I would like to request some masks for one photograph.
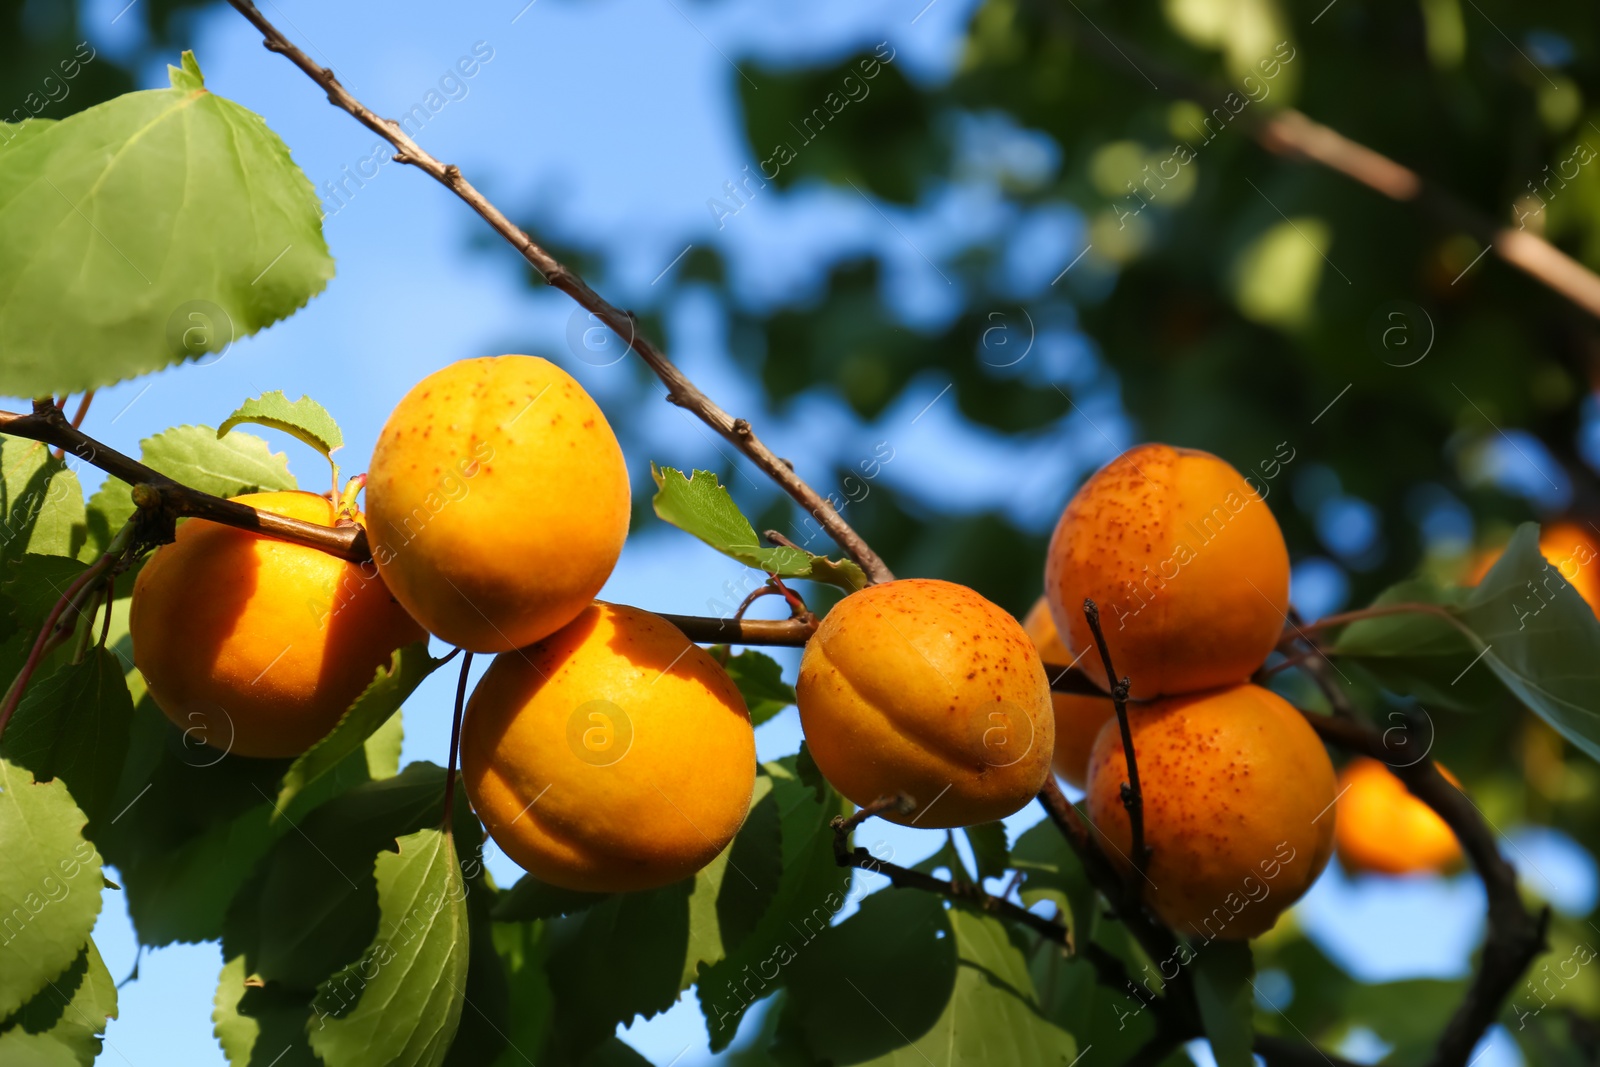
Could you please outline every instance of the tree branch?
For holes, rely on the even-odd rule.
[[[1261,115],[1240,113],[1234,121],[1268,151],[1285,158],[1313,162],[1345,176],[1396,202],[1413,203],[1444,226],[1459,228],[1490,247],[1501,260],[1523,272],[1592,315],[1600,318],[1600,276],[1537,235],[1501,224],[1462,201],[1457,195],[1405,166],[1292,108]],[[1081,32],[1052,7],[1051,12],[1059,26],[1081,46],[1112,67],[1134,66],[1177,94],[1205,106],[1222,101],[1228,91],[1191,78],[1158,61],[1132,43],[1106,34],[1098,25],[1090,32]]]
[[[353,563],[372,559],[364,530],[358,526],[326,527],[263,511],[187,487],[75,429],[58,408],[48,401],[37,401],[31,414],[0,411],[0,433],[53,445],[129,484],[139,509],[166,516],[168,523],[179,517],[201,518],[316,549]]]
[[[875,583],[892,580],[894,574],[826,499],[817,493],[758,438],[747,420],[734,418],[708,398],[653,343],[639,332],[635,315],[614,307],[510,220],[463,176],[458,166],[443,163],[421,148],[397,123],[378,116],[346,90],[331,70],[322,67],[292,43],[248,0],[228,0],[257,29],[269,50],[285,56],[325,90],[328,100],[396,147],[395,161],[416,166],[452,191],[522,255],[547,284],[564,292],[601,321],[645,361],[667,389],[667,400],[693,413],[733,445],[804,508]]]
[[[1359,718],[1303,713],[1324,741],[1386,763],[1392,773],[1449,825],[1482,880],[1487,896],[1487,931],[1478,970],[1465,996],[1441,1036],[1427,1067],[1465,1067],[1474,1047],[1497,1018],[1506,996],[1533,960],[1547,948],[1545,935],[1549,919],[1548,907],[1536,915],[1529,912],[1520,899],[1515,871],[1500,853],[1493,832],[1474,803],[1440,774],[1431,759],[1424,758],[1402,766],[1388,762],[1396,756],[1380,730]]]
[[[662,614],[661,617],[679,628],[692,642],[740,645],[802,647],[817,628],[818,620],[813,616],[776,620],[759,620]]]

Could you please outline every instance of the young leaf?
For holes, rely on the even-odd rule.
[[[129,739],[133,707],[120,661],[112,651],[93,646],[80,664],[65,663],[50,676],[33,682],[4,734],[3,749],[6,758],[34,773],[35,780],[60,779],[93,824],[112,814],[107,809],[116,791]]]
[[[1253,962],[1249,943],[1217,941],[1199,947],[1194,965],[1195,991],[1203,1027],[1218,1067],[1253,1067]]]
[[[233,433],[220,440],[210,426],[176,426],[140,442],[145,463],[175,481],[214,496],[237,496],[241,493],[297,488],[298,484],[289,472],[289,459],[281,452],[273,452],[261,438],[245,433]]]
[[[75,543],[84,533],[85,517],[82,491],[76,476],[67,470],[63,462],[51,456],[45,444],[9,437],[0,442],[0,518],[0,559],[15,560],[28,553],[58,556],[74,556]]]
[[[1003,823],[996,821],[966,827],[964,831],[974,854],[980,883],[985,879],[1001,877],[1010,865],[1006,829]]]
[[[850,592],[866,586],[864,571],[851,560],[832,561],[795,547],[761,547],[751,524],[712,472],[696,470],[690,478],[674,468],[658,468],[652,463],[652,475],[659,487],[652,504],[658,517],[690,533],[713,548],[749,566],[786,578],[806,578],[839,586]]]
[[[329,733],[296,759],[284,775],[275,806],[274,820],[281,818],[301,792],[360,748],[400,707],[416,688],[443,661],[430,658],[424,641],[396,650],[388,667],[380,667],[373,680]]]
[[[426,829],[399,839],[399,853],[379,853],[375,867],[382,921],[379,935],[358,963],[333,976],[319,988],[309,1029],[312,1048],[328,1067],[352,1067],[382,1064],[397,1067],[436,1067],[443,1062],[460,1020],[469,961],[466,894],[452,838],[438,829]]]
[[[319,1062],[309,1046],[306,1028],[311,1015],[310,994],[287,988],[278,983],[256,981],[248,984],[245,956],[236,954],[227,960],[219,977],[213,1008],[213,1033],[232,1067],[266,1064],[272,1067],[319,1067]]]
[[[101,859],[81,834],[86,820],[62,782],[35,783],[28,771],[0,757],[0,841],[5,842],[5,862],[0,864],[0,915],[7,916],[5,952],[0,952],[0,1019],[5,1018],[37,994],[73,963],[88,940],[101,904]]]
[[[1334,646],[1335,654],[1356,658],[1381,677],[1401,686],[1419,674],[1439,679],[1434,688],[1448,689],[1470,671],[1488,670],[1516,697],[1592,758],[1600,758],[1600,621],[1557,569],[1539,554],[1537,525],[1521,525],[1498,562],[1476,588],[1439,590],[1412,581],[1379,598],[1378,604],[1415,600],[1435,606],[1440,613],[1407,613],[1362,620],[1344,629]]]
[[[794,689],[782,680],[782,668],[772,657],[754,650],[746,650],[730,656],[721,663],[740,691],[749,709],[752,725],[759,726],[795,702]]]
[[[342,432],[331,415],[321,404],[306,395],[291,403],[280,389],[248,400],[230,415],[218,428],[217,437],[223,438],[236,426],[246,423],[265,425],[288,433],[320,452],[332,463],[331,453],[343,446]]]
[[[224,348],[230,343],[294,312],[323,288],[333,272],[313,188],[282,142],[256,114],[205,89],[193,57],[188,55],[167,89],[128,93],[55,122],[0,152],[0,227],[8,237],[0,247],[0,290],[10,294],[0,313],[0,392],[16,397],[82,392]]]
[[[91,938],[66,972],[53,979],[33,998],[0,1026],[0,1063],[46,1067],[91,1066],[100,1053],[107,1020],[117,1016],[116,986]]]

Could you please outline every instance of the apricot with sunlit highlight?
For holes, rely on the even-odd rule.
[[[401,400],[386,423],[376,445],[366,487],[370,539],[377,566],[397,598],[428,630],[447,642],[477,652],[501,652],[539,641],[575,618],[600,590],[618,559],[629,526],[630,485],[621,449],[599,406],[568,373],[544,359],[519,354],[459,361],[423,379]]]
[[[1336,821],[1334,768],[1320,739],[1299,711],[1269,690],[1250,684],[1176,697],[1128,709],[1141,785],[1146,841],[1152,850],[1145,880],[1133,874],[1131,828],[1120,790],[1128,778],[1118,724],[1104,726],[1091,755],[1087,796],[1088,812],[1114,863],[1142,885],[1147,903],[1163,922],[1189,937],[1240,941],[1263,934],[1315,881],[1332,854]]]
[[[498,655],[471,696],[461,731],[461,764],[466,792],[492,838],[509,857],[542,881],[569,889],[599,892],[635,891],[679,882],[707,864],[732,841],[747,815],[755,783],[756,756],[748,710],[736,686],[715,660],[668,621],[638,608],[596,602],[561,630],[532,646]]]
[[[938,580],[904,579],[865,588],[846,597],[827,614],[803,653],[796,698],[809,751],[824,776],[845,796],[860,806],[901,794],[913,801],[908,811],[889,811],[883,817],[924,828],[963,826],[1004,818],[1030,801],[1048,777],[1055,736],[1049,688],[1038,652],[1015,618],[967,587]]]
[[[1052,692],[1055,727],[1054,766],[1057,773],[1076,788],[1082,789],[1086,785],[1089,756],[1101,728],[1116,713],[1109,697]],[[1034,643],[1047,667],[1066,667],[1075,659],[1059,638],[1045,598],[1040,597],[1023,621],[1024,629]]]
[[[1088,674],[1104,687],[1108,684],[1083,612],[1085,598],[1095,601],[1115,655],[1115,668],[1130,679],[1135,699],[1189,692],[1246,681],[1279,641],[1288,607],[1289,559],[1282,533],[1264,499],[1229,463],[1202,451],[1149,443],[1127,451],[1092,476],[1069,501],[1050,542],[1046,563],[1046,596],[1063,643]]]
[[[129,619],[135,661],[157,706],[193,740],[245,757],[289,757],[299,755],[328,733],[398,648],[427,636],[397,602],[370,564],[360,567],[314,549],[200,519],[182,521],[173,542],[154,552],[135,581]],[[327,499],[305,491],[247,494],[234,499],[259,510],[326,526],[334,525],[334,509]]]
[[[1449,872],[1459,867],[1464,859],[1460,843],[1443,819],[1407,789],[1403,782],[1378,760],[1363,757],[1352,760],[1340,773],[1336,844],[1341,865],[1349,872],[1400,875]],[[1452,784],[1460,787],[1455,777],[1436,763],[1435,767]]]

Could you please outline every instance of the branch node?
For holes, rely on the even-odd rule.
[[[751,423],[747,420],[742,418],[738,418],[733,421],[732,429],[733,433],[739,436],[744,437],[749,436],[752,431]]]

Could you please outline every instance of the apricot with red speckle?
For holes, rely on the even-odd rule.
[[[1092,648],[1093,639],[1083,611],[1086,598],[1096,602],[1118,673],[1129,678],[1135,699],[1189,692],[1243,682],[1260,666],[1279,639],[1286,620],[1290,563],[1281,530],[1262,496],[1227,462],[1202,451],[1149,443],[1127,451],[1092,476],[1070,500],[1051,539],[1046,562],[1046,593],[1057,629],[1074,658]],[[1100,684],[1108,685],[1102,663],[1092,652],[1079,665]]]
[[[1141,782],[1146,843],[1152,850],[1143,886],[1146,901],[1163,922],[1182,933],[1208,939],[1243,940],[1265,933],[1320,875],[1333,851],[1336,817],[1335,773],[1324,746],[1302,713],[1268,689],[1247,684],[1129,708],[1130,729]],[[1118,725],[1112,721],[1103,728],[1090,759],[1087,801],[1089,817],[1107,844],[1112,861],[1132,877],[1131,828],[1120,790],[1128,777]]]
[[[848,596],[830,611],[804,649],[797,688],[797,701],[809,751],[823,775],[849,799],[862,806],[884,797],[903,795],[911,800],[910,811],[885,813],[885,818],[926,828],[961,826],[1004,818],[1030,801],[1048,777],[1055,736],[1049,688],[1039,655],[1021,626],[1008,613],[967,587],[939,580],[905,579],[865,588]]]
[[[380,573],[401,604],[431,632],[446,641],[475,652],[500,652],[537,642],[574,619],[596,596],[618,559],[629,525],[630,488],[621,448],[597,404],[569,374],[544,359],[519,354],[459,361],[425,378],[395,407],[376,444],[366,490],[369,537]]]

